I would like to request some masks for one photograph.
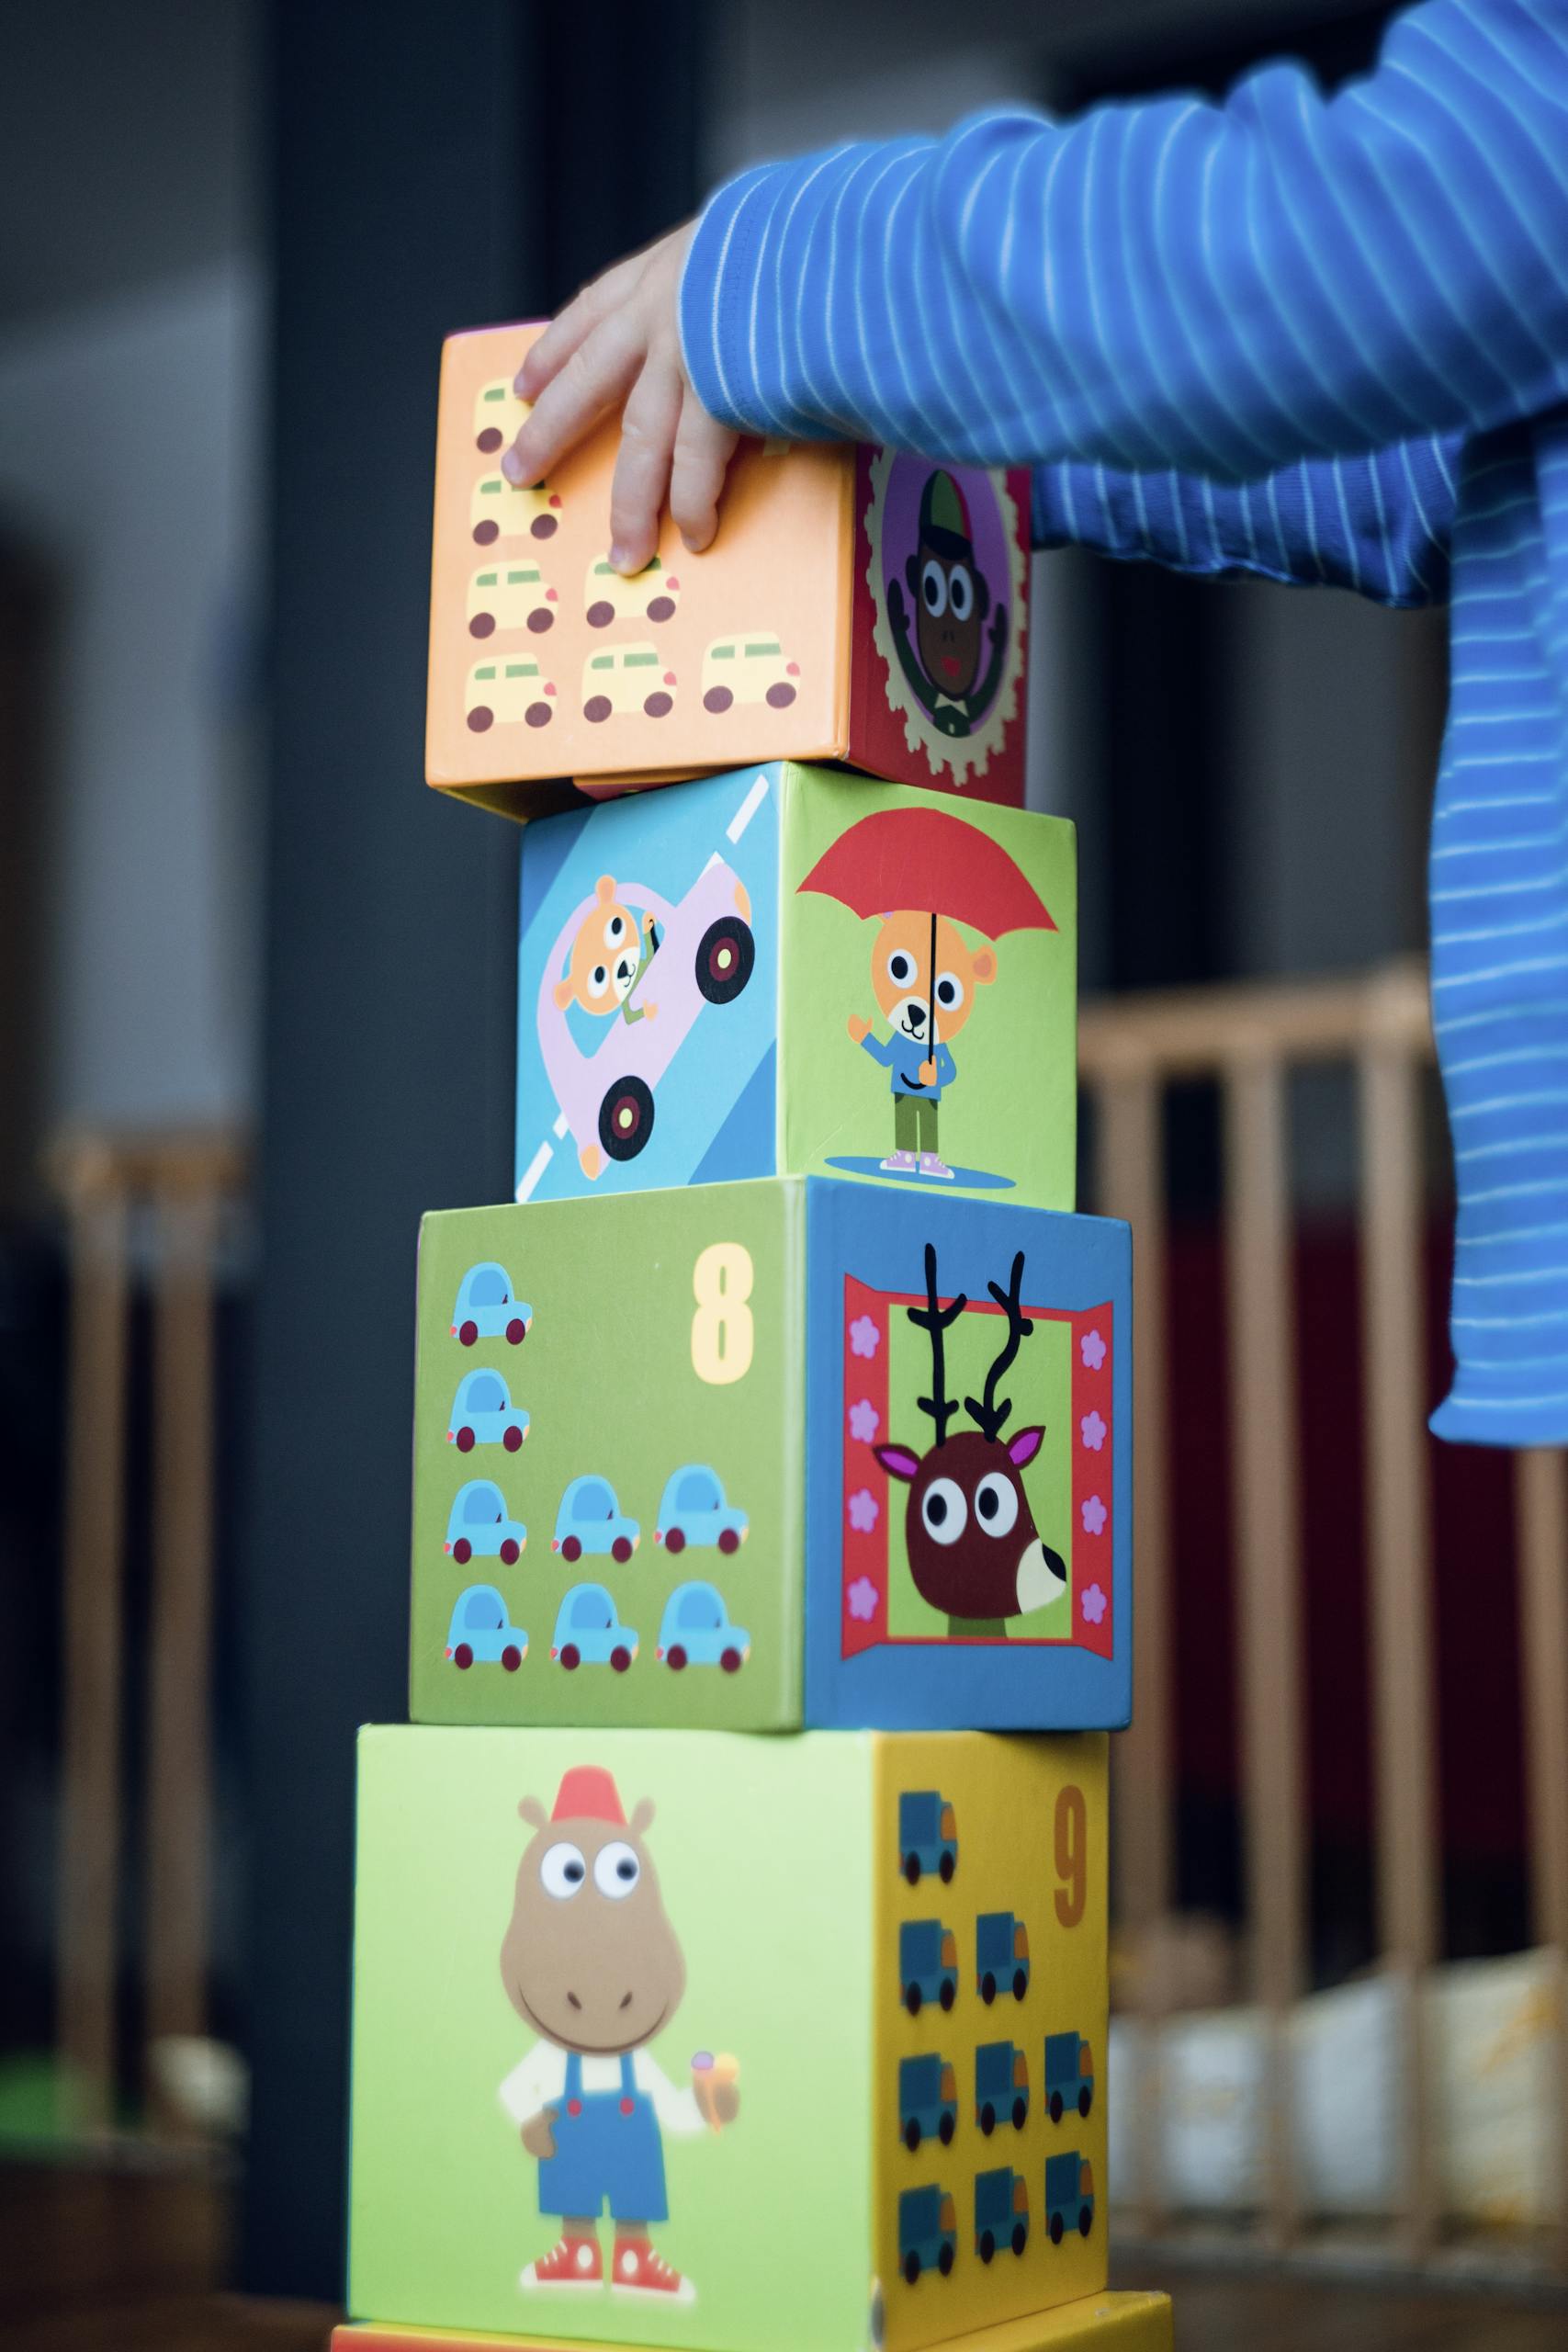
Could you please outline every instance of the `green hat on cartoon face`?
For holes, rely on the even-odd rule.
[[[969,514],[964,496],[951,473],[940,469],[930,474],[921,492],[919,517],[919,540],[951,560],[970,556],[973,545]]]

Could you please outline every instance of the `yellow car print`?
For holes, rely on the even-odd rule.
[[[490,547],[501,537],[518,537],[527,534],[541,539],[552,536],[558,527],[558,495],[549,492],[547,481],[529,488],[516,488],[499,472],[481,477],[475,486],[470,503],[471,534],[476,545]]]
[[[702,704],[708,712],[720,715],[738,704],[766,703],[775,708],[785,708],[796,699],[798,663],[785,659],[779,639],[761,634],[728,637],[712,642],[705,654],[702,679]]]
[[[680,584],[676,576],[666,574],[657,555],[641,572],[629,580],[615,571],[606,556],[590,562],[584,583],[585,619],[590,628],[602,628],[619,619],[642,618],[657,624],[671,619],[676,610],[675,596]]]
[[[582,672],[583,717],[592,723],[603,722],[614,714],[638,711],[650,718],[661,718],[672,710],[676,674],[664,669],[655,645],[643,640],[589,655]]]
[[[525,404],[515,396],[511,379],[502,379],[482,385],[476,397],[474,418],[475,445],[480,453],[492,456],[514,436],[527,412]]]
[[[538,566],[523,562],[510,564],[502,563],[473,572],[466,599],[469,635],[483,640],[499,629],[526,629],[537,635],[550,629],[556,616],[557,592],[545,584]]]
[[[487,732],[493,725],[522,723],[536,729],[550,723],[557,689],[553,681],[544,679],[538,662],[522,656],[513,660],[499,655],[475,665],[468,673],[466,695],[467,724],[474,733]]]

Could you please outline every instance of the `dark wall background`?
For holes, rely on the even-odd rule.
[[[415,1246],[421,1210],[509,1196],[517,834],[509,825],[428,793],[422,774],[430,515],[439,344],[448,329],[552,310],[586,273],[683,216],[695,200],[701,9],[669,6],[623,43],[606,22],[587,70],[575,12],[485,0],[444,12],[421,0],[384,0],[373,12],[276,0],[268,22],[270,233],[276,288],[272,695],[261,1185],[262,1238],[244,1594],[247,1766],[254,1804],[249,2038],[255,2091],[240,2251],[240,2284],[256,2290],[333,2298],[341,2291],[355,1727],[406,1716],[406,1597]]]

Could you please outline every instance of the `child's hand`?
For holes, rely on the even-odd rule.
[[[507,480],[519,486],[535,484],[613,408],[623,404],[620,447],[612,485],[610,561],[627,576],[642,570],[656,552],[660,520],[666,500],[688,551],[701,552],[714,538],[725,471],[739,437],[702,408],[684,373],[678,326],[679,281],[692,230],[687,224],[625,260],[591,283],[563,310],[531,348],[514,381],[518,395],[535,405],[501,464]]]

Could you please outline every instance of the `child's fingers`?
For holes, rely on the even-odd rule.
[[[642,270],[642,255],[633,255],[619,263],[582,288],[551,322],[527,353],[514,380],[513,389],[521,398],[536,401],[596,326],[626,298]]]
[[[538,481],[569,448],[575,445],[606,412],[623,399],[642,360],[643,349],[637,330],[622,309],[596,326],[544,390],[502,461],[502,473],[518,487]]]
[[[671,481],[671,512],[688,550],[699,553],[712,542],[717,529],[717,507],[728,463],[739,440],[736,433],[709,415],[689,386],[685,386],[674,443]]]
[[[643,570],[657,548],[660,519],[670,479],[672,452],[684,383],[672,352],[658,348],[649,355],[626,402],[610,501],[611,563],[628,575]]]

